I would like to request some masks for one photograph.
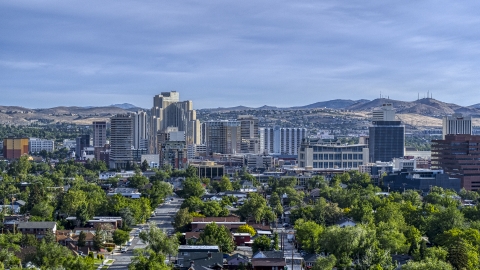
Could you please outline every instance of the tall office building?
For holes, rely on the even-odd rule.
[[[134,114],[133,115],[133,147],[136,149],[148,149],[148,144],[147,123],[147,116],[146,112],[140,111]]]
[[[157,137],[159,153],[159,166],[169,165],[175,169],[184,169],[187,164],[187,148],[185,140],[185,131],[178,131],[178,128],[171,127],[164,131],[158,133]]]
[[[90,147],[90,135],[86,134],[83,134],[76,138],[76,142],[75,153],[76,157],[78,158],[82,157],[82,150],[83,152],[85,148]]]
[[[472,133],[472,120],[470,116],[464,116],[460,113],[456,113],[450,116],[445,116],[443,117],[443,121],[442,138],[445,139],[445,136],[449,134],[462,134],[471,135]]]
[[[378,161],[389,162],[396,158],[404,157],[405,146],[405,127],[401,123],[401,121],[394,121],[395,117],[395,113],[391,104],[384,104],[380,110],[376,110],[377,114],[374,114],[374,120],[369,128],[369,137],[368,141],[369,151],[369,160],[372,164]]]
[[[395,121],[395,111],[392,104],[390,103],[384,103],[381,108],[373,111],[372,116],[372,121]]]
[[[240,153],[241,147],[241,126],[239,121],[228,121],[224,120],[222,121],[211,121],[203,123],[203,131],[205,135],[205,143],[207,150],[207,155],[212,155],[213,153],[228,154],[233,154]]]
[[[104,147],[106,143],[106,133],[107,125],[106,121],[94,121],[93,124],[93,147]]]
[[[240,122],[241,128],[241,153],[247,153],[258,154],[260,151],[260,142],[258,128],[258,118],[250,115],[241,115],[236,119]]]
[[[432,169],[442,169],[451,177],[460,178],[461,182],[461,187],[470,190],[480,190],[480,136],[476,135],[460,134],[447,134],[443,140],[432,140],[431,149],[432,158],[431,163]]]
[[[110,146],[109,167],[112,169],[124,169],[128,163],[133,161],[132,149],[134,148],[133,144],[134,114],[119,114],[111,117],[111,125]]]
[[[273,128],[259,128],[260,146],[260,152],[266,154],[296,155],[298,154],[298,150],[301,145],[303,139],[307,137],[307,128],[280,128],[278,125]]]
[[[151,122],[150,147],[150,151],[154,153],[158,153],[156,138],[158,131],[163,131],[170,127],[176,127],[180,131],[184,131],[185,133],[187,144],[198,144],[200,141],[200,122],[196,118],[196,112],[193,108],[193,101],[179,101],[179,92],[173,91],[171,92],[163,92],[159,95],[154,96],[153,106],[151,110],[152,117]]]

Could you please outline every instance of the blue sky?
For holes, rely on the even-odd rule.
[[[178,90],[182,100],[193,100],[195,108],[206,108],[242,105],[251,106],[298,106],[331,99],[373,99],[379,97],[380,93],[393,99],[415,100],[419,92],[422,98],[428,91],[437,99],[462,105],[480,104],[480,1],[262,1],[227,1],[223,0],[201,1],[127,1],[123,0],[77,1],[12,0],[0,2],[0,105],[16,105],[34,108],[61,106],[93,106],[127,102],[147,108],[152,106],[152,96],[164,91]]]

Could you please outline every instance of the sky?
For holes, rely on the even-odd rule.
[[[334,99],[374,99],[382,96],[397,100],[412,101],[431,93],[435,99],[466,106],[480,102],[480,1],[382,1],[353,1],[324,0],[266,1],[260,0],[230,1],[220,0],[198,1],[129,0],[76,1],[54,0],[0,0],[0,105],[46,108],[57,106],[100,106],[121,103],[129,103],[146,108],[151,108],[154,95],[170,91],[179,91],[181,100],[192,100],[196,109],[237,106],[241,105],[255,107],[266,105],[282,107],[298,106]]]

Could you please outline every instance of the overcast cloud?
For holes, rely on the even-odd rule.
[[[373,99],[379,97],[380,93],[393,99],[412,100],[429,92],[437,99],[462,105],[480,104],[480,1],[468,1],[252,1],[121,1],[71,1],[14,0],[0,2],[0,105],[16,105],[34,108],[61,106],[93,106],[127,102],[146,108],[151,107],[153,95],[166,91],[178,90],[182,100],[193,100],[196,108],[220,107],[241,105],[252,106],[298,106],[331,99]]]

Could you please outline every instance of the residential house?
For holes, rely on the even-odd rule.
[[[251,235],[248,233],[233,233],[234,241],[237,247],[238,246],[243,246],[248,245],[245,243],[251,243]]]
[[[342,218],[342,219],[336,222],[335,225],[337,225],[342,228],[349,226],[356,226],[356,224],[352,219],[348,218]]]
[[[252,264],[253,270],[284,270],[286,265],[285,259],[281,258],[252,258],[251,262]]]
[[[317,259],[318,258],[322,256],[319,254],[307,254],[302,258],[304,258],[305,266],[308,268],[312,268],[315,263]]]
[[[64,230],[57,230],[56,233],[56,240],[60,245],[67,246],[71,244],[74,246],[78,246],[78,241],[80,233],[80,231]],[[86,237],[85,242],[85,246],[89,247],[93,247],[93,240],[95,235],[91,232],[88,231],[84,232]]]
[[[47,232],[51,232],[55,235],[57,229],[57,225],[56,222],[19,222],[17,228],[17,230],[23,234],[30,234],[35,235],[37,239],[40,239],[44,237]]]
[[[239,253],[236,253],[228,258],[227,259],[227,265],[228,265],[230,269],[238,269],[241,264],[242,264],[245,266],[247,266],[249,262],[250,262],[248,257],[243,255]]]
[[[20,212],[20,206],[18,205],[13,204],[13,205],[8,204],[6,205],[0,205],[0,213],[15,214],[19,214]]]
[[[220,251],[218,246],[202,246],[180,245],[178,249],[177,261],[177,265],[179,265],[181,270],[185,270],[191,267],[194,269],[223,269],[223,253]]]

